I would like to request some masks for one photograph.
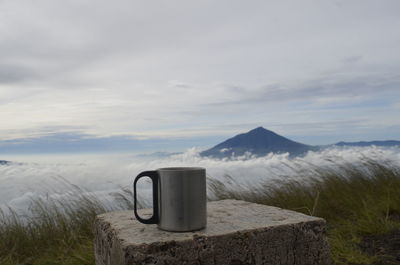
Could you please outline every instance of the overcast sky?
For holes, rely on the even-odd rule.
[[[69,136],[79,139],[127,138],[148,141],[164,139],[173,145],[175,139],[195,145],[207,146],[217,140],[261,126],[293,139],[310,144],[332,143],[341,140],[400,139],[400,0],[372,0],[242,1],[233,0],[171,1],[31,0],[0,0],[0,142],[7,143],[29,139],[36,140]]]

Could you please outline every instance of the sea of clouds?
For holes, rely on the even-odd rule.
[[[18,212],[24,212],[28,210],[32,199],[39,198],[52,198],[66,201],[77,192],[93,194],[105,202],[113,204],[115,198],[113,194],[120,192],[122,188],[132,189],[132,184],[136,175],[142,171],[155,169],[163,167],[190,166],[198,166],[206,168],[208,180],[214,179],[222,181],[226,185],[235,189],[246,188],[262,183],[275,183],[275,180],[300,179],[306,181],[308,177],[313,176],[316,168],[327,168],[332,170],[341,171],[341,166],[350,164],[357,167],[363,168],[364,163],[369,160],[374,160],[379,162],[396,166],[400,166],[400,148],[383,148],[371,146],[373,147],[359,147],[329,148],[316,152],[310,152],[302,157],[291,158],[286,154],[271,154],[258,158],[249,156],[223,160],[201,157],[195,147],[183,153],[163,157],[130,155],[131,154],[85,155],[62,155],[1,158],[14,161],[8,165],[0,165],[0,209],[6,212],[9,207]],[[149,205],[151,196],[149,179],[141,181],[139,195],[144,205]],[[212,197],[211,190],[208,195]]]

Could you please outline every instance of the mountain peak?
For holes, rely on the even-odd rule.
[[[277,134],[270,130],[263,128],[265,127],[260,126],[260,127],[255,128],[251,130],[246,134],[253,134],[255,133],[260,134],[272,134],[277,135]]]
[[[260,126],[251,130],[252,131],[269,131],[264,128],[265,127]]]
[[[292,141],[260,126],[245,133],[237,135],[217,145],[212,148],[201,153],[203,156],[226,157],[244,155],[247,151],[255,155],[260,156],[265,155],[271,152],[276,153],[283,153],[287,152],[291,154],[298,154],[303,153],[311,149],[313,147]]]
[[[249,131],[248,133],[257,132],[257,133],[264,132],[272,132],[268,130],[261,126],[256,128],[255,128]]]

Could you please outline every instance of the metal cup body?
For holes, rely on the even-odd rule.
[[[207,211],[206,206],[207,202],[206,187],[206,172],[204,168],[190,167],[178,167],[176,168],[161,168],[157,170],[159,177],[159,201],[159,217],[158,228],[169,231],[181,232],[199,230],[206,227],[206,219]]]

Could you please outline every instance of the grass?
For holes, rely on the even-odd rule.
[[[378,259],[365,253],[359,248],[359,244],[364,236],[384,234],[400,228],[400,213],[400,170],[394,166],[367,161],[363,168],[347,165],[338,170],[331,170],[315,167],[312,176],[299,176],[296,180],[291,178],[286,181],[270,182],[254,187],[227,187],[222,181],[209,180],[210,187],[217,199],[235,198],[275,206],[325,218],[328,224],[328,239],[331,247],[334,264],[371,264]],[[132,207],[130,191],[126,190],[115,195],[119,204],[110,206],[89,193],[75,186],[73,199],[64,202],[49,198],[33,200],[28,216],[20,216],[13,212],[6,214],[0,212],[0,265],[28,264],[37,265],[64,264],[69,265],[94,265],[93,236],[92,224],[96,214],[117,209],[127,209]]]
[[[107,203],[102,202],[95,196],[75,186],[72,186],[72,191],[69,195],[68,203],[59,199],[45,198],[32,200],[30,207],[30,213],[25,216],[19,215],[11,209],[9,213],[0,212],[0,265],[14,265],[18,264],[25,265],[51,265],[55,264],[76,265],[85,265],[94,264],[93,236],[93,223],[95,216],[101,213],[118,209],[124,209],[131,208],[131,200],[126,195],[130,193],[127,191],[115,195],[118,203],[119,204],[111,206]]]
[[[271,184],[271,182],[255,187],[249,187],[243,191],[226,187],[223,182],[214,180],[210,184],[218,199],[232,198],[244,200],[262,204],[270,205],[301,212],[310,215],[321,217],[327,220],[328,228],[328,238],[331,248],[334,264],[371,264],[378,259],[363,252],[358,246],[364,236],[373,234],[378,235],[385,234],[400,228],[400,170],[394,166],[381,164],[367,160],[362,168],[346,165],[339,170],[315,169],[316,174],[310,178],[301,178],[302,180],[292,180]]]

